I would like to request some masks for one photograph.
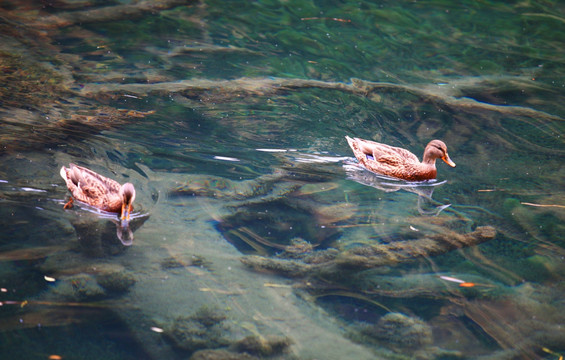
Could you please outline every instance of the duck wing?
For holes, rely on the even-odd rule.
[[[374,152],[378,161],[397,161],[402,163],[407,162],[414,162],[418,163],[420,162],[417,156],[405,149],[399,147],[395,147],[384,144],[379,144],[379,146],[375,147]],[[396,158],[396,160],[393,159]]]
[[[111,194],[112,193],[119,194],[121,186],[117,181],[107,178],[91,170],[71,163],[70,165],[71,179],[79,188],[90,192]]]
[[[392,167],[396,167],[406,164],[405,160],[393,154],[384,154],[382,155],[377,157],[374,161],[375,161],[384,165],[387,165]]]
[[[71,163],[69,168],[61,168],[61,176],[66,180],[67,186],[75,198],[80,201],[101,209],[108,211],[115,211],[115,207],[119,208],[121,201],[119,194],[121,186],[118,182],[100,175],[91,170]]]

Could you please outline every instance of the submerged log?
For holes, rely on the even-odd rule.
[[[312,276],[335,277],[344,272],[355,271],[374,267],[395,265],[408,260],[437,255],[457,249],[476,245],[494,238],[497,230],[490,226],[477,227],[475,231],[465,234],[460,234],[453,231],[447,231],[413,240],[399,241],[387,244],[378,244],[359,247],[339,253],[333,258],[329,257],[325,263],[310,264],[295,260],[266,258],[259,256],[244,256],[241,260],[243,264],[256,270],[273,272],[288,277],[307,277]]]
[[[183,5],[189,5],[196,2],[195,0],[170,0],[152,1],[141,1],[133,4],[109,6],[93,9],[78,11],[71,11],[41,18],[38,22],[40,26],[60,28],[80,24],[114,21],[124,19],[130,19],[142,16],[148,13],[152,13]]]
[[[490,89],[493,83],[515,83],[524,86],[532,86],[525,77],[480,77],[464,78],[440,85],[436,84],[419,84],[409,85],[384,82],[375,82],[352,78],[350,83],[338,82],[329,82],[311,79],[281,78],[250,78],[244,77],[231,80],[219,80],[195,79],[147,84],[119,84],[115,83],[97,84],[87,84],[78,92],[83,96],[93,96],[106,93],[125,92],[136,94],[141,96],[153,93],[176,93],[218,91],[224,93],[249,93],[259,95],[267,95],[300,88],[315,88],[335,90],[366,96],[375,92],[387,93],[394,92],[405,92],[436,103],[456,109],[473,111],[478,110],[484,110],[493,111],[508,115],[523,116],[549,120],[563,120],[558,116],[530,108],[519,106],[499,105],[486,103],[462,96],[463,90],[468,89]]]
[[[465,234],[460,234],[454,231],[446,231],[438,234],[430,235],[414,240],[400,241],[387,244],[378,244],[360,247],[355,248],[344,252],[339,255],[334,262],[334,265],[345,268],[369,268],[377,266],[381,266],[394,265],[406,260],[413,259],[421,257],[434,256],[461,248],[473,246],[494,238],[496,234],[496,230],[490,226],[485,226],[481,227],[477,227],[475,231]]]

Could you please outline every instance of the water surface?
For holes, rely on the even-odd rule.
[[[560,2],[465,2],[242,1],[164,2],[160,8],[145,8],[143,3],[56,2],[39,4],[15,1],[3,3],[0,21],[1,46],[0,131],[0,282],[1,352],[11,359],[192,358],[399,359],[557,359],[565,354],[563,266],[564,248],[564,53],[565,10]],[[406,148],[419,156],[430,139],[443,139],[457,167],[453,169],[438,161],[438,183],[415,186],[382,179],[357,167],[345,135],[364,138]],[[64,211],[69,195],[58,169],[72,161],[121,182],[132,182],[137,190],[133,245],[125,247],[117,238],[115,223],[83,205]]]

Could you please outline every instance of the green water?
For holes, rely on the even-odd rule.
[[[59,1],[48,3],[9,1],[0,4],[0,310],[0,352],[7,358],[50,359],[255,359],[558,359],[565,354],[564,276],[565,237],[564,155],[565,9],[561,2],[421,1],[236,1],[168,2],[148,10],[147,3]],[[384,180],[355,167],[345,135],[401,146],[420,156],[431,139],[443,139],[457,168],[438,162],[438,183],[415,187]],[[72,161],[120,182],[133,182],[137,191],[132,223],[133,245],[126,246],[117,238],[115,220],[81,204],[63,210],[70,195],[58,170]]]

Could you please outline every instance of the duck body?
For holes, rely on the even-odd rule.
[[[135,187],[130,183],[120,184],[114,180],[102,176],[91,170],[71,163],[68,168],[63,166],[60,171],[60,175],[64,179],[69,190],[74,198],[79,201],[107,212],[119,213],[122,220],[129,220],[130,213],[133,209],[133,202],[135,198]]]
[[[436,159],[440,158],[453,168],[457,165],[448,157],[446,144],[439,140],[432,140],[426,147],[424,151],[423,161],[421,163],[417,156],[405,149],[367,140],[345,136],[355,156],[361,165],[367,169],[375,173],[409,181],[422,181],[435,179],[437,175],[437,170],[435,164]]]

